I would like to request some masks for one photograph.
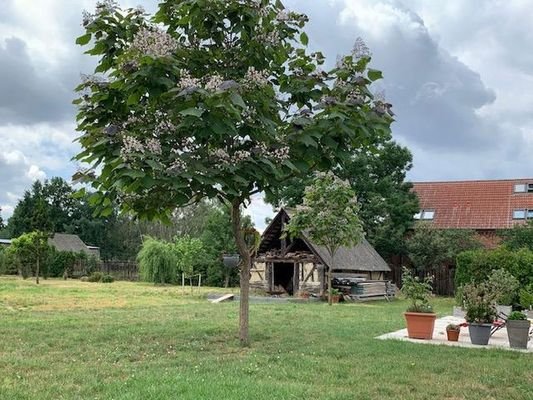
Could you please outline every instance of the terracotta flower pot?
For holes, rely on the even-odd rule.
[[[458,330],[446,330],[448,342],[449,341],[453,341],[457,342],[460,334],[460,331]]]
[[[333,295],[331,296],[332,300],[332,303],[339,303],[340,299],[340,295]]]
[[[432,339],[436,314],[434,313],[423,313],[405,312],[404,316],[406,320],[408,335],[409,338],[420,339],[424,339],[428,340]]]

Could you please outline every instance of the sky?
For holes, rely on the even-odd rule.
[[[372,67],[383,71],[385,79],[376,90],[383,90],[397,117],[392,129],[395,140],[409,148],[414,155],[414,166],[408,177],[414,181],[518,178],[533,177],[533,56],[530,50],[533,43],[533,31],[530,27],[531,1],[520,0],[284,0],[287,9],[305,13],[311,18],[307,28],[311,51],[323,50],[331,67],[340,55],[349,53],[356,38],[361,36],[372,50]],[[79,148],[76,142],[74,96],[73,88],[80,82],[80,73],[91,73],[95,62],[73,43],[82,31],[81,16],[83,9],[93,11],[97,0],[0,0],[0,205],[4,219],[10,216],[17,201],[34,180],[60,176],[68,180],[77,167],[71,160]],[[273,214],[272,208],[256,196],[247,210],[261,230],[265,219]],[[148,12],[155,9],[157,1],[123,0],[121,4],[127,6],[142,5]]]

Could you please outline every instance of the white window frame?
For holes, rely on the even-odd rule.
[[[527,214],[528,210],[526,209],[514,209],[512,215],[513,220],[526,220],[527,218]],[[517,216],[517,213],[522,213],[523,217]]]
[[[434,209],[421,209],[419,212],[414,215],[414,219],[417,220],[430,221],[434,220],[436,210]],[[426,214],[430,214],[431,216],[429,219],[426,215]]]
[[[514,184],[514,193],[527,193],[528,185],[527,183],[516,183],[518,184]]]

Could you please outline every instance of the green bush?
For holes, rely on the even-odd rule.
[[[461,287],[468,283],[473,282],[479,283],[488,280],[493,270],[502,269],[513,275],[519,281],[521,288],[533,283],[533,251],[526,249],[512,250],[502,247],[492,250],[477,250],[462,252],[457,257],[457,266],[455,276],[456,287]]]
[[[530,284],[524,288],[519,291],[519,295],[520,303],[521,306],[527,309],[533,308],[533,284]]]
[[[104,283],[113,283],[115,279],[114,278],[114,277],[108,274],[104,275],[103,276],[101,282]]]
[[[178,280],[178,257],[173,244],[160,241],[150,238],[146,238],[138,255],[138,259],[140,276],[143,281],[151,282],[159,284],[175,284]]]
[[[88,281],[91,282],[102,282],[104,275],[102,272],[96,271],[97,272],[93,272],[88,278]]]
[[[50,252],[48,260],[48,276],[55,277],[62,277],[66,270],[68,275],[71,275],[74,266],[78,259],[78,256],[74,252],[66,251],[58,251],[57,249],[53,248]]]
[[[516,278],[511,274],[507,271],[502,269],[496,269],[498,270],[493,270],[491,274],[488,279],[488,282],[495,296],[495,300],[498,304],[503,305],[512,305],[517,296],[518,291],[520,284]]]

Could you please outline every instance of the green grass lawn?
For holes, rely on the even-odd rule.
[[[376,340],[375,336],[404,327],[401,312],[407,304],[403,301],[336,305],[331,307],[321,303],[255,304],[251,306],[251,348],[241,349],[237,339],[238,307],[236,303],[210,304],[204,298],[208,289],[191,294],[176,287],[155,287],[149,284],[117,282],[110,284],[86,283],[75,281],[47,280],[38,286],[33,282],[0,276],[0,399],[316,399],[533,399],[533,357],[529,354],[496,350],[480,350]],[[452,307],[451,299],[436,299],[435,304],[440,315],[450,314]]]

